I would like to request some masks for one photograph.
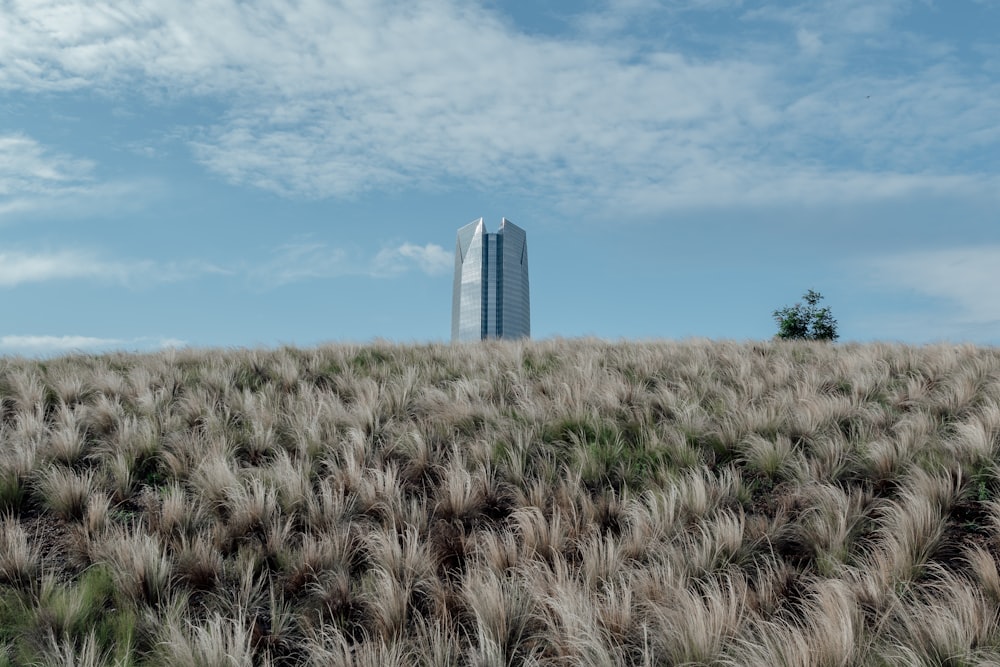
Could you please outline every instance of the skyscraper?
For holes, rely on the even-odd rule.
[[[486,233],[483,219],[481,218],[459,229],[457,236],[453,292],[452,341],[471,341],[495,338],[521,338],[530,336],[529,288],[526,235],[523,230],[504,218],[496,234]]]

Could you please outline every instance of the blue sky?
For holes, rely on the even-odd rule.
[[[372,340],[439,341],[450,334],[451,276],[456,229],[482,215],[491,231],[507,216],[529,234],[533,337],[763,339],[776,331],[770,313],[812,288],[824,293],[846,340],[1000,342],[1000,0],[853,0],[766,2],[747,0],[339,0],[134,0],[130,1],[0,0],[0,354],[46,355],[71,350],[154,350],[164,346],[248,346]]]

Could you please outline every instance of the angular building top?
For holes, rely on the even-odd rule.
[[[530,315],[528,269],[526,235],[524,230],[504,218],[497,233],[487,233],[482,217],[459,229],[457,235],[453,292],[452,341],[470,341],[497,338],[522,338],[530,336]]]

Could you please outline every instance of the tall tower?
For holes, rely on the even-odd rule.
[[[504,218],[496,234],[486,233],[483,218],[459,228],[457,235],[453,292],[452,341],[472,341],[496,338],[521,338],[530,336],[529,286],[526,235],[523,230]]]

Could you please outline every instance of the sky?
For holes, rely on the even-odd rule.
[[[165,347],[249,347],[385,340],[404,343],[448,341],[456,230],[481,216],[493,232],[505,216],[528,233],[532,337],[760,340],[774,336],[772,312],[817,289],[839,323],[841,341],[1000,342],[1000,0],[219,0],[0,0],[0,354],[35,356],[118,349],[152,351]]]

